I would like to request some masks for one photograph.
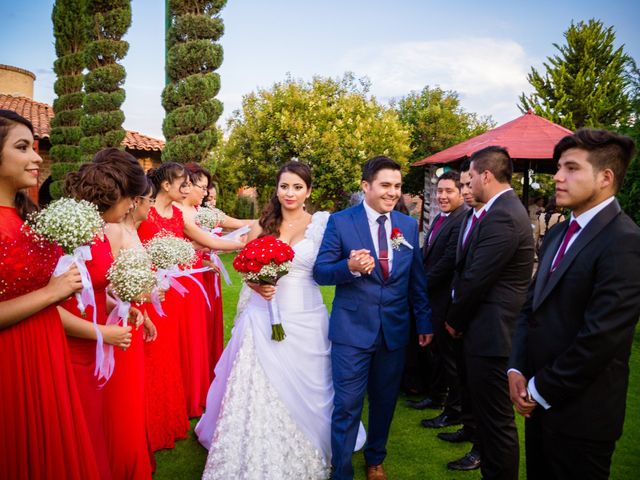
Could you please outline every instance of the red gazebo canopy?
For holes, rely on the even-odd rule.
[[[473,153],[485,147],[493,145],[505,147],[514,160],[528,160],[537,164],[539,170],[544,169],[539,160],[551,160],[553,156],[553,149],[560,139],[574,132],[536,115],[530,109],[527,113],[516,119],[416,162],[412,166],[449,163],[470,157]],[[549,164],[546,169],[555,172],[555,165]]]

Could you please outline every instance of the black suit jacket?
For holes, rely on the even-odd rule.
[[[424,264],[427,280],[427,290],[433,314],[432,321],[444,321],[447,309],[451,299],[450,293],[455,267],[458,237],[461,225],[469,208],[464,203],[445,218],[429,245],[428,240],[434,225],[440,215],[436,216],[432,226],[427,233],[423,249]]]
[[[509,357],[516,318],[525,300],[533,268],[534,245],[529,215],[513,190],[500,195],[480,222],[476,224],[464,250],[461,245],[465,223],[461,227],[461,233],[459,237],[458,258],[452,287],[454,296],[447,313],[447,322],[458,331],[464,332],[464,349],[467,354],[496,357]]]
[[[628,364],[636,324],[640,315],[640,229],[620,208],[615,200],[593,218],[572,244],[556,270],[549,276],[550,266],[568,227],[568,220],[553,227],[545,237],[540,254],[540,269],[528,292],[527,300],[519,317],[509,367],[519,369],[527,378],[535,376],[536,390],[552,406],[548,411],[539,406],[534,412],[550,427],[580,438],[607,441],[618,439],[622,432],[629,372]]]

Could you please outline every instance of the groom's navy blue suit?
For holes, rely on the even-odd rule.
[[[314,278],[320,285],[336,285],[335,293],[329,327],[329,337],[332,342],[332,370],[335,393],[331,432],[333,479],[353,479],[351,459],[356,441],[365,392],[369,400],[369,421],[365,460],[368,465],[382,464],[386,454],[386,443],[402,374],[410,330],[409,299],[410,296],[419,334],[432,333],[431,312],[426,291],[426,281],[419,244],[417,221],[396,211],[390,212],[392,223],[385,228],[398,228],[413,249],[401,244],[399,250],[394,250],[391,270],[386,282],[381,271],[364,206],[361,204],[332,215],[329,219],[314,269]],[[351,250],[369,249],[377,265],[370,275],[354,276],[347,266]]]

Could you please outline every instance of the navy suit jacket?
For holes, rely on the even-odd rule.
[[[602,441],[616,440],[621,436],[624,420],[629,371],[629,360],[635,329],[640,313],[640,229],[620,208],[615,200],[595,216],[575,240],[554,272],[549,274],[552,261],[564,237],[569,221],[554,226],[545,237],[541,249],[539,270],[528,292],[527,300],[519,316],[509,366],[520,371],[528,378],[535,376],[536,390],[552,406],[548,411],[539,406],[533,413],[543,421],[546,427],[579,438]]]
[[[376,254],[364,206],[360,204],[332,215],[329,220],[314,268],[314,279],[321,285],[336,285],[335,293],[329,327],[329,339],[333,342],[363,348],[373,347],[381,329],[387,346],[391,351],[408,345],[410,330],[410,319],[409,308],[413,309],[419,334],[432,333],[431,312],[426,291],[426,281],[419,242],[417,221],[396,211],[391,211],[391,228],[398,228],[413,249],[403,245],[398,250],[394,250],[392,267],[389,277],[385,283]],[[364,249],[369,250],[376,261],[375,269],[369,275],[353,276],[347,265],[351,250]]]

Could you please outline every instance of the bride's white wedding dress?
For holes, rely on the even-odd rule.
[[[206,411],[195,430],[201,444],[210,450],[202,479],[245,479],[250,480],[327,479],[330,471],[330,431],[333,393],[328,332],[328,315],[319,289],[312,276],[312,271],[329,214],[324,211],[314,214],[303,239],[293,246],[295,255],[290,272],[280,279],[275,298],[286,336],[282,342],[271,341],[271,325],[266,301],[247,287],[243,287],[238,306],[238,313],[231,338],[215,370],[216,377],[209,390]],[[364,443],[364,431],[361,426],[358,448]]]

